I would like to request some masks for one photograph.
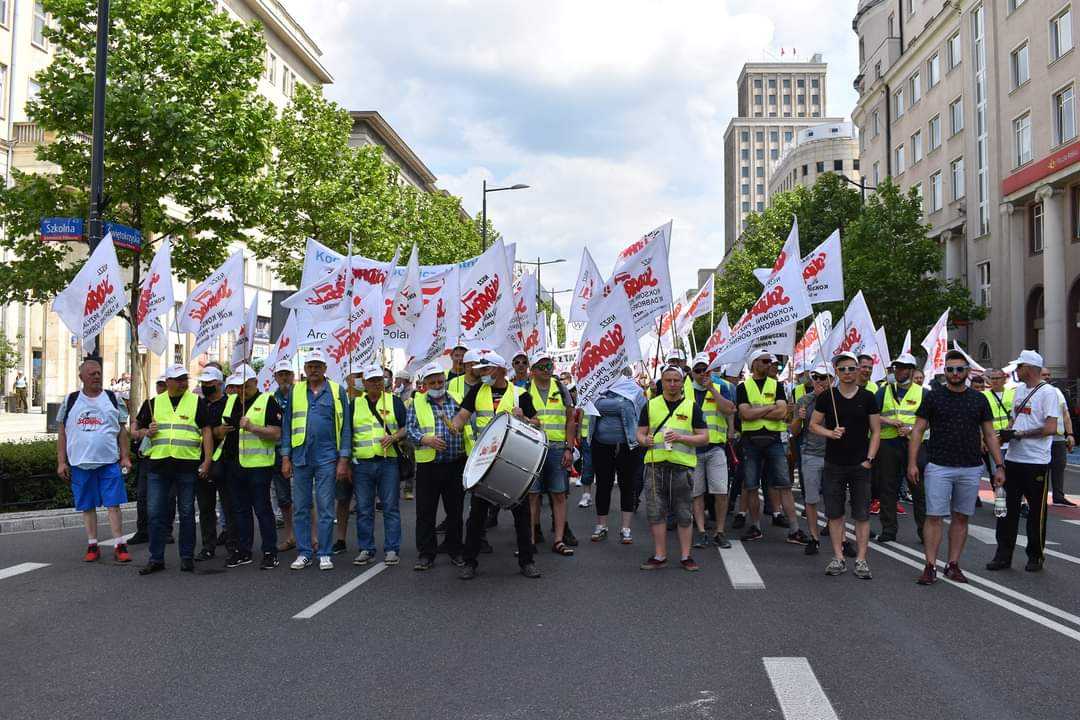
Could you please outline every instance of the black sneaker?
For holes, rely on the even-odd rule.
[[[746,524],[746,515],[743,513],[736,513],[731,526],[733,530],[736,530],[744,528]]]
[[[724,532],[719,532],[714,535],[712,541],[719,547],[717,548],[726,549],[731,548],[731,544]]]
[[[241,554],[239,564],[244,565],[251,564],[253,560],[251,554]]]
[[[347,545],[345,540],[336,540],[333,545],[331,551],[333,555],[344,553],[347,549]]]
[[[447,533],[447,525],[448,519],[444,519],[442,522],[437,525],[435,529],[436,533],[443,534]]]
[[[568,547],[577,547],[579,543],[576,537],[571,529],[568,523],[565,525],[563,541]]]
[[[127,545],[142,544],[146,544],[149,540],[148,535],[144,533],[137,532],[127,539]]]
[[[459,579],[464,580],[473,580],[477,575],[476,565],[468,564],[461,568],[459,575]]]
[[[852,558],[857,557],[857,550],[853,542],[849,540],[844,540],[842,544],[842,553],[845,557]]]
[[[1054,498],[1052,502],[1053,505],[1057,506],[1072,507],[1076,507],[1077,503],[1074,502],[1065,497],[1059,498]]]
[[[164,563],[150,562],[138,571],[139,576],[144,576],[163,571],[166,569]]]
[[[260,569],[265,570],[273,569],[279,565],[279,561],[275,553],[264,553],[262,559],[260,566]]]
[[[434,558],[422,557],[414,564],[414,571],[424,572],[432,569],[434,565]]]
[[[180,562],[180,572],[194,572],[194,564],[193,559],[189,558],[182,558]]]
[[[1044,560],[1040,558],[1041,559],[1030,559],[1026,564],[1024,569],[1028,572],[1038,572],[1042,570],[1044,565]]]
[[[226,545],[227,537],[225,531],[221,531],[218,535],[216,539],[216,545]]]
[[[765,534],[755,525],[751,525],[741,537],[742,541],[760,540]]]
[[[465,567],[465,562],[460,554],[450,554],[450,560],[451,564],[456,567]]]
[[[779,527],[786,528],[790,527],[790,522],[786,516],[782,513],[774,513],[772,520],[772,525]]]
[[[175,539],[174,535],[170,534],[166,539],[166,544],[175,544]]]
[[[234,568],[239,567],[242,563],[242,557],[238,551],[233,551],[235,552],[230,553],[225,566],[227,568]]]
[[[489,542],[485,539],[481,539],[479,546],[479,552],[483,554],[493,554],[493,549]]]
[[[529,563],[523,566],[520,569],[521,574],[527,578],[536,579],[541,577],[541,573],[534,563]]]
[[[808,556],[817,555],[819,552],[820,543],[818,539],[811,537],[804,547],[804,554]]]
[[[882,543],[895,542],[897,537],[893,534],[883,532],[877,536],[876,541]]]
[[[786,540],[787,543],[806,546],[809,541],[809,537],[800,529],[798,529],[793,532],[788,534]]]
[[[194,559],[196,562],[200,562],[213,559],[215,556],[215,551],[211,549],[204,547],[195,557]]]

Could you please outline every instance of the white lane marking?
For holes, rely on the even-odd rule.
[[[770,681],[781,708],[785,720],[839,720],[837,715],[815,675],[806,657],[765,657],[763,662]]]
[[[108,540],[98,542],[101,547],[115,546],[119,543],[126,543],[128,539],[129,539],[136,534],[133,532],[122,535],[121,538],[112,538]]]
[[[727,549],[717,548],[733,587],[738,590],[760,590],[765,589],[765,585],[746,551],[742,542],[737,540],[731,540],[731,548]]]
[[[1075,525],[1080,526],[1080,520],[1063,520],[1063,522]]]
[[[0,569],[0,580],[42,568],[47,567],[49,563],[42,563],[26,562],[20,564]]]
[[[969,522],[968,529],[968,536],[989,545],[997,545],[995,528],[989,528]],[[1021,547],[1026,547],[1027,543],[1027,536],[1018,533],[1017,538],[1017,545]],[[1047,540],[1046,545],[1060,545],[1060,543]]]
[[[372,578],[387,569],[387,565],[379,563],[352,580],[309,606],[293,616],[293,619],[310,619]]]

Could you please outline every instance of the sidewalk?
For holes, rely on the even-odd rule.
[[[0,442],[10,442],[53,438],[56,436],[45,433],[46,419],[44,413],[0,413]]]
[[[53,530],[83,526],[82,514],[72,508],[8,513],[0,515],[0,535],[10,533],[40,530]],[[134,521],[136,517],[136,502],[128,502],[121,506],[121,511],[124,522]],[[99,524],[107,528],[108,522],[107,511],[99,508],[98,515]]]

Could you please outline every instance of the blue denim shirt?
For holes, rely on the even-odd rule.
[[[606,407],[610,407],[609,401],[619,402],[619,416],[625,436],[627,445],[632,449],[637,447],[637,431],[638,421],[641,410],[645,405],[645,398],[643,392],[637,402],[633,402],[618,394],[609,390],[604,392],[600,399],[596,404],[598,408],[602,405]],[[600,423],[594,418],[590,423],[589,430],[589,443],[593,442],[596,429]]]
[[[446,442],[447,448],[441,451],[437,451],[433,462],[440,463],[451,462],[462,458],[464,454],[464,435],[451,433],[438,412],[433,412],[435,425],[434,435]],[[418,421],[414,405],[408,408],[406,424],[406,435],[415,447],[420,448],[423,434]],[[445,417],[452,420],[459,410],[459,404],[447,393],[441,405],[432,400],[428,401],[434,408],[440,408]]]
[[[349,458],[352,452],[352,417],[349,411],[350,405],[343,386],[339,386],[338,390],[343,414],[343,420],[340,436],[340,447],[335,440],[334,402],[327,382],[317,396],[308,388],[308,407],[306,419],[306,435],[304,444],[295,448],[291,447],[292,413],[291,403],[283,407],[282,435],[279,447],[282,457],[291,457],[294,465],[303,466],[310,464],[321,465],[336,462],[338,458]]]

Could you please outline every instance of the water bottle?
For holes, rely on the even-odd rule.
[[[997,487],[995,490],[994,513],[996,518],[1004,518],[1007,514],[1007,509],[1006,494],[1003,487]]]

